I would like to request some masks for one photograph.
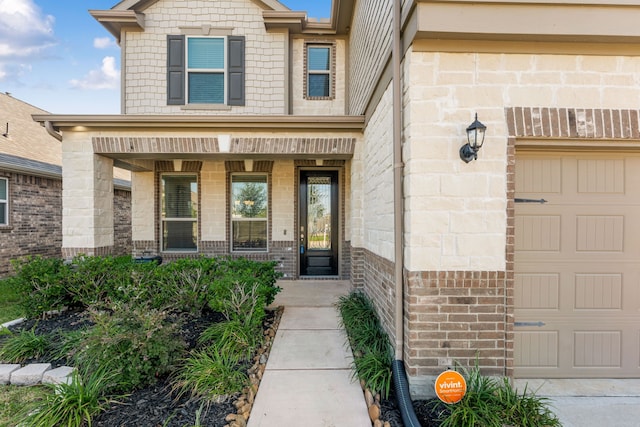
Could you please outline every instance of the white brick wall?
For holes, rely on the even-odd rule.
[[[132,178],[131,182],[132,194],[131,220],[132,224],[132,240],[137,241],[151,241],[155,240],[154,223],[155,208],[154,205],[155,194],[154,185],[154,172],[137,172],[132,174]]]
[[[65,133],[62,155],[63,177],[63,247],[84,248],[93,248],[113,245],[113,163],[111,159],[93,154],[91,140],[86,133]]]
[[[272,197],[271,204],[272,208],[271,212],[272,218],[272,240],[277,241],[282,241],[293,240],[295,236],[295,231],[294,227],[295,223],[294,212],[295,196],[297,189],[293,186],[296,184],[295,177],[295,168],[292,160],[275,161],[272,173]]]
[[[518,106],[636,109],[640,94],[640,86],[636,84],[640,58],[622,57],[516,54],[436,53],[410,51],[406,59],[405,80],[411,87],[405,100],[405,154],[407,158],[405,173],[407,243],[409,248],[406,263],[409,270],[504,270],[505,264],[506,222],[506,159],[507,133],[503,107]],[[475,111],[488,128],[486,140],[477,160],[465,165],[459,158],[458,149],[466,142],[465,129],[473,120]]]
[[[377,107],[365,131],[363,145],[358,147],[351,164],[351,238],[353,247],[363,247],[378,255],[390,260],[394,260],[393,209],[393,176],[392,93],[391,86],[389,86]]]
[[[201,208],[201,237],[203,241],[222,241],[226,240],[226,214],[227,210],[226,193],[226,174],[224,162],[220,161],[215,162],[209,161],[205,161],[202,167],[200,176]]]
[[[262,16],[262,9],[249,0],[239,1],[228,1],[167,0],[156,3],[145,10],[145,31],[138,33],[127,33],[124,40],[125,97],[125,114],[285,114],[285,73],[287,38],[284,33],[267,33]],[[232,34],[246,36],[246,106],[221,110],[184,110],[177,106],[166,106],[166,34],[181,34],[179,27],[209,25],[213,27],[233,27]]]

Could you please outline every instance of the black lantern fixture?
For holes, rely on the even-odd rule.
[[[486,126],[478,121],[478,116],[476,112],[474,122],[466,128],[468,142],[459,149],[460,158],[466,163],[468,163],[473,160],[477,160],[477,153],[483,145],[485,136]]]

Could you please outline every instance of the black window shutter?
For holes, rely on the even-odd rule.
[[[185,39],[184,35],[167,35],[167,105],[185,105]]]
[[[245,36],[228,36],[228,105],[235,106],[245,106]]]

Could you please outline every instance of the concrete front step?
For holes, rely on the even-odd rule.
[[[36,364],[30,364],[23,367],[17,364],[0,364],[0,384],[5,385],[9,384],[14,385],[25,386],[34,385],[42,383],[49,384],[59,384],[64,382],[69,383],[71,379],[71,375],[75,368],[63,366],[52,370],[50,363],[38,363]]]

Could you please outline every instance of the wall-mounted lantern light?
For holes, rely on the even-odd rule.
[[[466,129],[468,142],[459,149],[460,158],[466,163],[477,159],[477,153],[483,145],[485,136],[486,126],[477,120],[477,113],[476,113],[474,122]]]

